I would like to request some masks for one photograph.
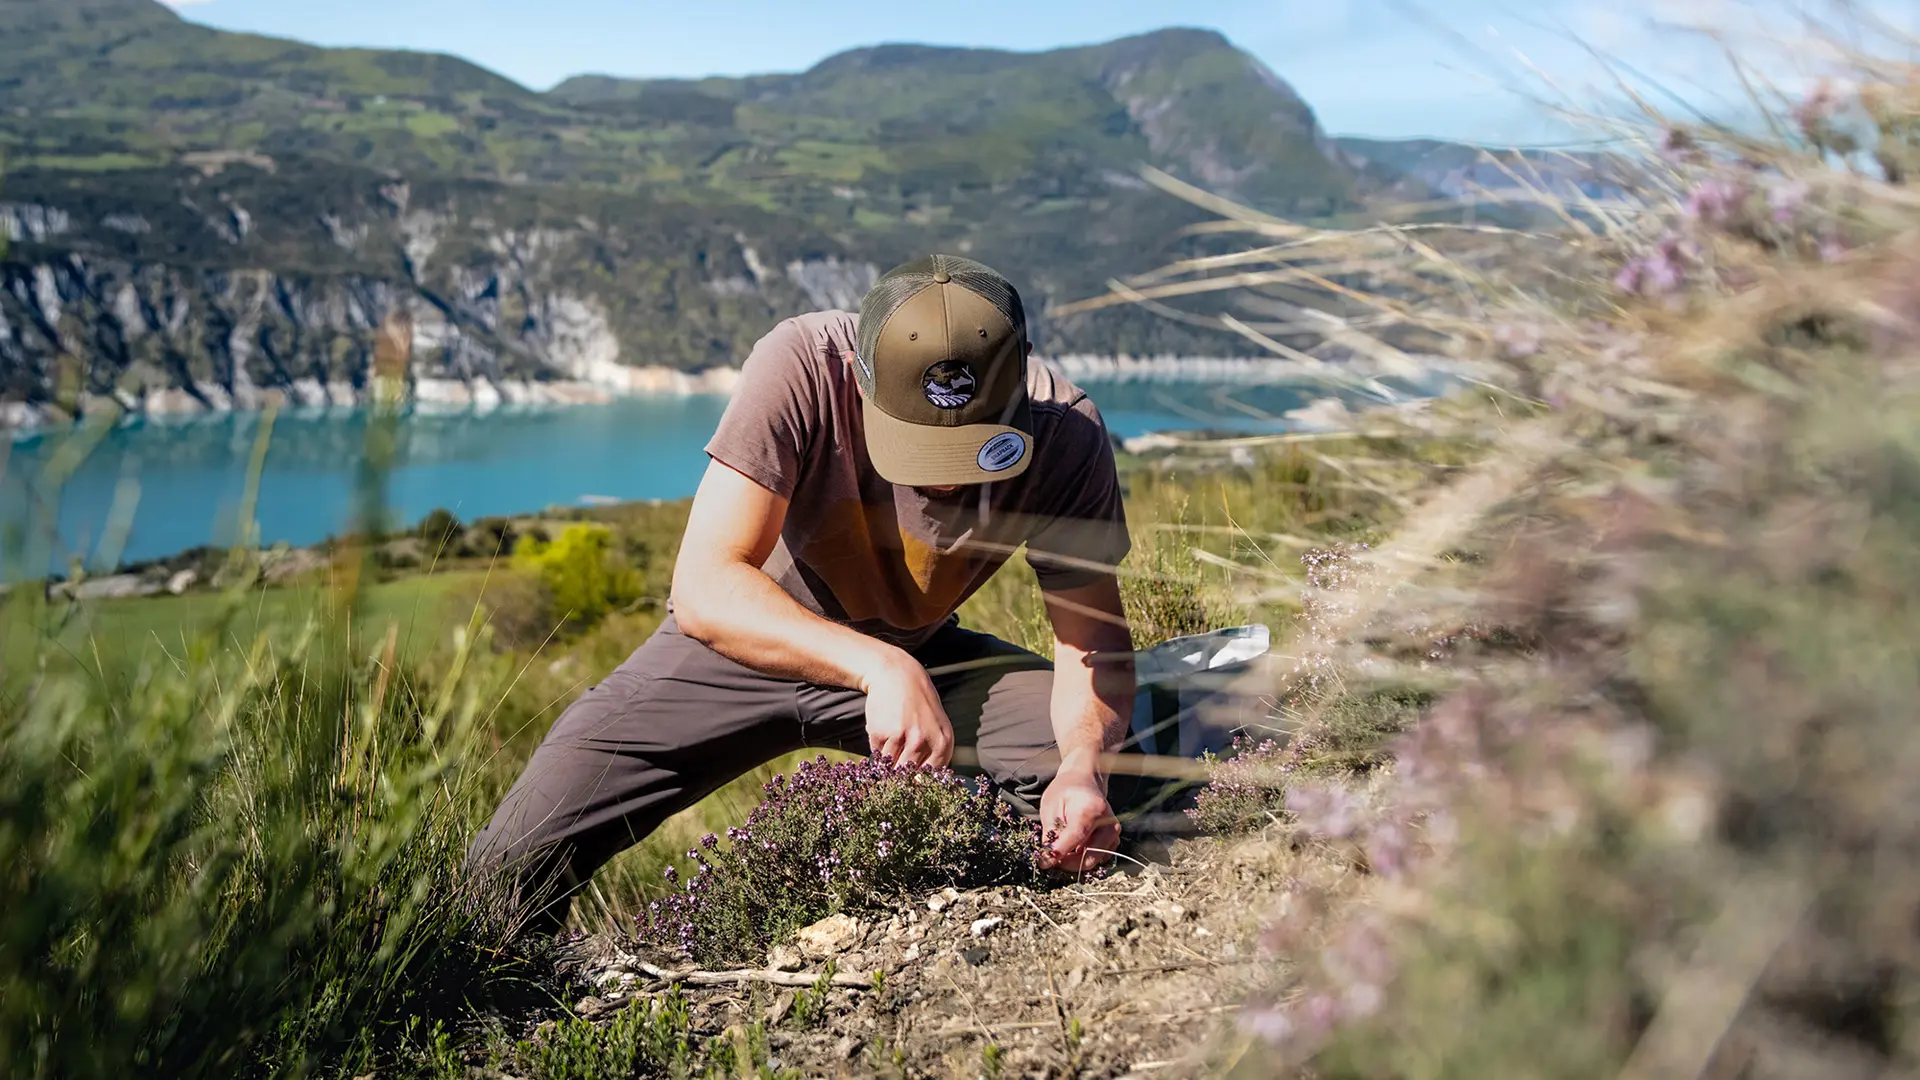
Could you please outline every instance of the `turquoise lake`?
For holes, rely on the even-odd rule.
[[[387,479],[387,505],[395,522],[414,522],[438,506],[464,519],[613,500],[675,499],[691,496],[706,464],[703,448],[727,402],[723,395],[676,398],[629,398],[609,404],[474,415],[413,415],[400,422],[396,464]],[[54,566],[64,569],[69,557],[82,554],[98,573],[100,546],[116,499],[132,481],[138,492],[119,562],[133,562],[233,540],[248,464],[260,432],[259,415],[235,414],[192,421],[135,423],[110,432],[59,492],[57,544],[50,545]],[[255,512],[263,543],[309,544],[346,530],[351,524],[368,420],[358,413],[307,416],[283,415],[274,421]],[[1322,388],[1269,385],[1085,381],[1084,385],[1116,435],[1126,438],[1156,431],[1211,429],[1253,433],[1286,429],[1280,415],[1327,391]],[[69,436],[44,433],[14,441],[0,479],[0,518],[14,533],[31,519],[27,493]]]

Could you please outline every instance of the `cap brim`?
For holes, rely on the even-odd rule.
[[[1005,481],[1024,474],[1031,462],[1034,453],[1029,406],[1024,401],[1016,408],[1015,426],[984,424],[945,427],[906,423],[889,415],[863,400],[864,435],[870,460],[882,478],[896,485],[922,487],[958,486]],[[1019,457],[1009,461],[1017,438]]]

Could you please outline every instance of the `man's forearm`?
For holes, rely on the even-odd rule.
[[[1122,744],[1131,719],[1137,687],[1132,638],[1117,577],[1109,574],[1076,588],[1042,594],[1055,632],[1055,665],[1051,705],[1052,727],[1061,755],[1060,776],[1097,781],[1104,787],[1106,770],[1100,760]]]
[[[866,691],[870,680],[885,665],[898,662],[905,654],[895,647],[821,617],[801,606],[760,569],[738,562],[718,561],[702,567],[675,591],[675,611],[683,632],[739,664],[776,677]]]
[[[1102,655],[1097,663],[1089,664],[1087,654],[1057,646],[1051,712],[1053,731],[1061,753],[1060,775],[1097,778],[1104,786],[1107,770],[1102,763],[1103,756],[1118,749],[1125,738],[1133,708],[1136,685],[1135,670],[1130,656],[1123,652],[1124,660]]]

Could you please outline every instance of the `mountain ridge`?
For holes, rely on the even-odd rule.
[[[1284,80],[1215,31],[1177,27],[1100,43],[1026,53],[894,42],[842,51],[801,72],[688,81],[579,76],[540,93],[450,54],[322,47],[198,27],[154,0],[9,0],[0,25],[0,149],[13,164],[0,181],[0,235],[14,242],[0,263],[0,396],[44,411],[63,379],[92,394],[181,408],[221,408],[271,395],[362,395],[380,304],[415,325],[415,383],[449,383],[453,397],[498,395],[501,381],[579,381],[619,392],[647,369],[706,370],[734,365],[760,333],[799,308],[854,300],[880,269],[929,249],[959,250],[1006,269],[1029,295],[1045,349],[1111,355],[1244,353],[1235,339],[1125,309],[1053,320],[1047,309],[1165,258],[1208,252],[1209,241],[1182,233],[1206,215],[1141,183],[1141,163],[1274,212],[1307,219],[1364,210],[1370,192],[1389,186],[1351,160]]]

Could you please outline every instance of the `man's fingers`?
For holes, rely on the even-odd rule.
[[[1059,833],[1052,846],[1053,851],[1064,856],[1073,856],[1088,843],[1093,831],[1093,822],[1087,820],[1081,815],[1073,815],[1068,818],[1064,824],[1060,826]]]
[[[918,766],[927,758],[928,745],[925,739],[917,731],[908,733],[905,738],[900,759],[900,765],[909,767]]]

